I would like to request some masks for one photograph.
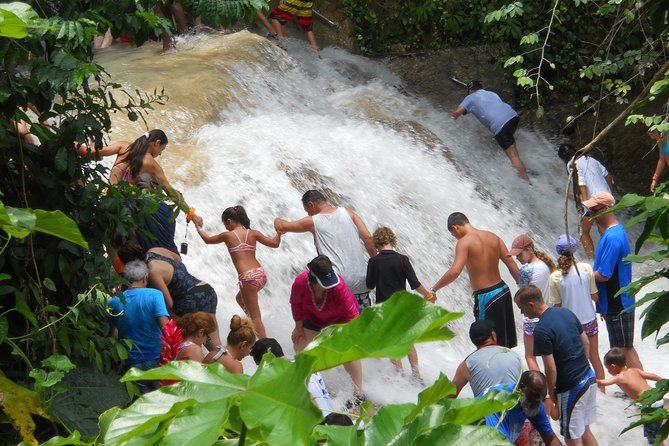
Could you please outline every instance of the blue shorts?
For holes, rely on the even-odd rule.
[[[495,324],[495,331],[497,336],[498,344],[503,347],[512,348],[517,346],[517,339],[514,315],[513,310],[513,304],[510,291],[507,285],[502,281],[497,284],[483,289],[478,290],[473,293],[474,301],[474,316],[475,320],[492,320]]]

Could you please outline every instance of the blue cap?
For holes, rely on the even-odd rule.
[[[566,253],[573,252],[577,249],[578,245],[577,240],[573,237],[569,235],[564,234],[559,236],[556,240],[556,244],[555,248],[558,254],[562,255]],[[569,248],[571,244],[571,249]]]

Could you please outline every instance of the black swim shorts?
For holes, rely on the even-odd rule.
[[[174,298],[174,304],[172,310],[177,316],[181,316],[187,313],[193,313],[199,311],[203,311],[209,313],[215,313],[218,299],[215,290],[208,284],[201,285],[198,285],[189,290],[185,296],[179,296],[179,298]]]
[[[517,128],[519,121],[519,117],[517,116],[507,122],[502,128],[495,136],[495,139],[500,146],[503,150],[507,150],[511,145],[515,144],[514,134]]]

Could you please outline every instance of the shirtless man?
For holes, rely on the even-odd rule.
[[[331,261],[335,270],[342,278],[351,291],[356,297],[360,311],[371,304],[369,290],[366,285],[367,260],[364,255],[365,249],[371,258],[377,254],[370,232],[357,214],[349,209],[332,206],[321,192],[316,190],[309,190],[302,197],[303,206],[308,216],[292,222],[276,218],[274,224],[276,231],[281,233],[290,232],[301,233],[310,231],[313,235],[317,253],[326,255]]]
[[[455,258],[451,267],[437,282],[431,289],[433,293],[454,281],[466,266],[469,276],[471,285],[474,290],[474,314],[475,320],[481,319],[494,321],[499,345],[510,348],[516,347],[517,343],[513,310],[513,303],[509,288],[502,280],[499,271],[499,260],[504,263],[517,283],[519,279],[519,270],[503,241],[493,233],[476,229],[469,222],[464,214],[457,212],[450,215],[447,223],[449,232],[458,239],[455,252]]]

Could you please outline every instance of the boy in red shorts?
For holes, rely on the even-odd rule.
[[[313,1],[289,0],[284,0],[279,6],[270,13],[270,17],[275,28],[278,38],[278,45],[285,50],[285,41],[283,31],[283,26],[295,16],[299,25],[307,34],[308,40],[312,47],[314,52],[319,55],[320,49],[317,44],[315,36],[313,32]]]

